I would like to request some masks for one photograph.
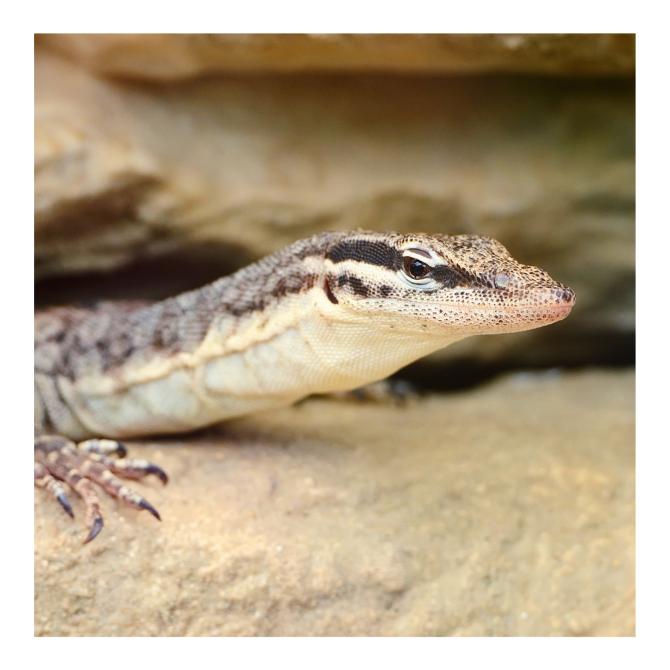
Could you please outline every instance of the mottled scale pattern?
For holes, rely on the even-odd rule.
[[[57,308],[36,314],[35,358],[36,392],[47,415],[65,411],[51,380],[58,377],[71,380],[98,374],[114,375],[115,370],[196,350],[213,328],[228,334],[249,315],[279,311],[284,297],[307,292],[316,287],[346,316],[367,310],[371,323],[394,316],[419,331],[446,326],[463,335],[524,328],[542,318],[540,312],[549,303],[571,303],[575,294],[538,268],[519,264],[498,241],[479,236],[407,235],[361,231],[352,233],[322,233],[297,242],[233,274],[204,287],[152,304],[134,303],[101,303],[90,308]],[[432,258],[431,285],[416,288],[402,278],[403,252],[413,248]],[[504,276],[505,290],[497,289],[496,282]]]
[[[326,255],[332,263],[325,281],[332,295],[331,302],[348,303],[352,309],[369,311],[380,322],[384,316],[400,318],[418,331],[446,327],[463,336],[485,333],[510,332],[539,326],[557,320],[554,308],[572,307],[575,292],[551,278],[544,270],[533,266],[523,265],[514,259],[503,245],[493,239],[474,235],[411,235],[387,234],[382,241],[379,234],[361,232],[335,244]],[[421,258],[431,259],[430,283],[419,287],[397,279],[402,275],[403,253],[414,248]]]
[[[57,307],[38,312],[35,318],[35,370],[47,374],[58,374],[72,379],[97,371],[111,370],[133,359],[145,359],[151,356],[165,356],[192,351],[200,344],[215,319],[234,319],[262,309],[285,295],[308,289],[318,280],[313,272],[302,270],[301,261],[307,257],[323,255],[324,245],[342,237],[340,233],[326,233],[302,240],[235,273],[201,288],[152,304],[137,302],[103,302],[90,307]]]
[[[54,497],[68,514],[74,513],[67,496],[68,487],[85,502],[89,541],[99,533],[103,522],[95,484],[125,504],[161,517],[146,499],[126,486],[120,478],[137,479],[152,474],[166,483],[168,477],[158,466],[139,459],[125,459],[124,437],[190,430],[225,419],[291,403],[310,394],[353,389],[384,378],[411,362],[470,335],[502,333],[539,327],[563,319],[574,305],[574,293],[538,268],[518,263],[497,241],[475,235],[413,235],[358,231],[319,234],[290,246],[208,286],[155,303],[101,303],[95,306],[54,308],[35,315],[35,484]]]

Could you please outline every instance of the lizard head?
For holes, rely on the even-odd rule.
[[[570,313],[575,301],[574,291],[551,278],[548,273],[536,267],[521,264],[513,258],[502,244],[487,237],[468,235],[389,234],[361,232],[341,238],[332,245],[326,255],[327,272],[323,288],[331,303],[337,303],[352,318],[364,318],[403,331],[423,332],[438,335],[447,333],[461,338],[469,335],[514,332],[540,327],[563,319]]]

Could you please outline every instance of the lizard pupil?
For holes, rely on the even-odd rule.
[[[413,279],[421,279],[427,276],[431,269],[429,265],[417,259],[410,257],[406,257],[403,263],[406,274]]]

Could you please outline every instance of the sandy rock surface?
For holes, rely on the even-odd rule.
[[[35,627],[36,635],[633,635],[634,631],[634,383],[633,372],[588,372],[571,374],[515,375],[469,392],[425,397],[403,408],[313,398],[300,406],[237,421],[198,437],[133,444],[133,454],[162,463],[173,479],[165,489],[156,483],[138,486],[162,512],[163,523],[103,499],[108,524],[95,542],[83,548],[82,508],[77,505],[78,523],[73,523],[40,492],[36,492]]]

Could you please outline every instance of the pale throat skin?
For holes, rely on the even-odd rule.
[[[152,305],[110,303],[93,309],[59,308],[37,314],[35,328],[36,431],[59,434],[77,440],[93,436],[115,438],[182,432],[264,409],[290,404],[310,394],[352,389],[383,378],[415,360],[468,336],[522,331],[554,323],[566,317],[574,305],[575,293],[538,268],[517,263],[501,244],[492,239],[471,235],[407,235],[359,231],[320,234],[296,243],[213,284]]]

